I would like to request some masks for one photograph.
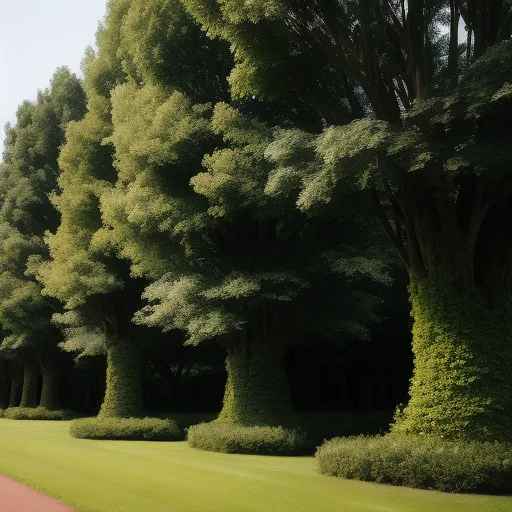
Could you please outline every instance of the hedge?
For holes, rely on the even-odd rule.
[[[183,432],[178,426],[177,422],[169,419],[151,418],[108,418],[97,417],[93,418],[88,418],[78,419],[72,422],[70,429],[70,433],[72,437],[83,439],[126,440],[167,441],[183,440],[184,436]]]
[[[13,420],[39,420],[62,421],[72,420],[76,415],[73,410],[63,409],[50,411],[43,407],[30,408],[28,407],[13,407],[2,411],[1,417]]]
[[[203,423],[188,428],[188,441],[191,447],[203,450],[227,453],[269,455],[297,455],[306,453],[310,447],[303,432],[297,429],[288,429],[281,427],[267,427],[263,426],[249,427],[212,422],[213,423]]]
[[[411,436],[390,435],[382,437],[365,437],[337,438],[326,442],[317,450],[316,457],[321,473],[342,478],[353,479],[397,485],[459,493],[507,494],[512,492],[512,444],[470,441],[449,441],[429,436]]]

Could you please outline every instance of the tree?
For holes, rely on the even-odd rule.
[[[53,200],[62,219],[56,230],[46,236],[51,258],[38,266],[38,278],[43,284],[43,294],[54,297],[63,302],[66,311],[57,319],[65,329],[67,347],[96,352],[103,344],[107,352],[107,388],[100,415],[107,417],[130,417],[142,414],[142,364],[139,344],[130,322],[133,304],[138,298],[137,284],[130,279],[126,266],[110,254],[99,250],[95,241],[95,233],[102,227],[98,206],[100,193],[108,187],[113,175],[111,149],[101,143],[109,135],[110,123],[109,93],[112,86],[124,77],[122,62],[115,54],[119,44],[120,21],[127,11],[127,1],[110,3],[105,26],[100,28],[97,34],[98,56],[89,50],[84,61],[84,84],[87,97],[87,113],[83,119],[68,125],[65,144],[62,148],[59,159],[59,192]]]
[[[355,2],[283,0],[253,2],[184,0],[184,4],[211,36],[230,41],[237,61],[229,79],[234,96],[256,95],[271,98],[293,89],[318,110],[328,128],[312,142],[310,165],[282,166],[275,180],[292,177],[305,183],[299,195],[299,207],[310,212],[339,200],[345,187],[365,189],[371,195],[375,208],[410,277],[415,363],[409,402],[393,429],[404,433],[426,433],[450,438],[509,439],[512,432],[510,316],[510,233],[506,227],[510,208],[510,130],[506,121],[510,115],[512,91],[511,3],[507,0],[427,0]],[[458,29],[461,18],[466,26],[467,40],[458,44]]]
[[[264,194],[272,167],[263,155],[272,137],[272,129],[224,103],[218,103],[212,112],[208,105],[195,104],[180,91],[169,92],[164,86],[127,84],[117,86],[112,94],[113,133],[109,140],[114,146],[118,181],[115,188],[102,195],[101,204],[105,226],[102,239],[132,261],[132,273],[153,280],[143,296],[151,303],[135,317],[138,323],[170,330],[179,329],[187,333],[187,343],[195,345],[212,340],[220,341],[227,350],[228,381],[219,421],[250,426],[290,424],[294,418],[281,356],[288,346],[314,332],[321,336],[333,338],[367,335],[366,325],[373,320],[379,299],[354,283],[365,278],[388,282],[385,266],[369,249],[366,254],[352,254],[349,243],[354,223],[351,219],[309,219],[296,210],[293,202]]]
[[[43,378],[41,405],[49,409],[58,409],[58,390],[57,345],[60,340],[60,333],[50,320],[57,304],[41,296],[41,287],[30,273],[30,262],[32,258],[47,258],[47,253],[43,240],[45,230],[55,228],[58,222],[58,216],[48,196],[56,189],[58,172],[57,159],[59,147],[63,141],[64,126],[70,121],[81,117],[85,109],[85,98],[81,83],[67,68],[59,68],[54,75],[48,90],[38,93],[37,103],[24,102],[17,111],[17,123],[13,128],[9,127],[0,178],[0,322],[6,334],[2,341],[1,351],[21,358],[24,372],[21,406],[35,407],[38,401],[37,390],[37,379],[40,370]]]
[[[117,177],[113,162],[113,149],[107,142],[112,133],[110,92],[119,83],[140,81],[142,72],[149,82],[162,76],[171,78],[190,93],[202,97],[201,86],[218,89],[218,73],[194,64],[200,58],[207,61],[211,47],[200,43],[206,38],[177,1],[147,2],[118,0],[109,3],[105,24],[97,33],[98,54],[88,51],[84,60],[85,86],[88,112],[82,121],[69,124],[59,162],[62,173],[59,179],[60,192],[54,199],[62,221],[56,232],[46,237],[52,259],[38,268],[38,276],[44,285],[43,293],[57,298],[64,302],[67,311],[58,318],[67,333],[66,348],[95,353],[107,347],[107,383],[105,399],[100,412],[101,417],[122,417],[139,416],[144,412],[142,389],[143,366],[141,353],[145,339],[157,332],[134,325],[131,320],[140,303],[143,281],[130,275],[129,265],[104,242],[104,233],[99,205],[101,196],[108,195]],[[183,49],[197,71],[193,83],[185,71]],[[226,49],[223,54],[229,58],[229,53]]]

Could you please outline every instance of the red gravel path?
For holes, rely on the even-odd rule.
[[[33,490],[18,483],[0,474],[0,512],[74,512],[70,508]]]

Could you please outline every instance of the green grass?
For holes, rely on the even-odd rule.
[[[12,421],[1,419],[0,424],[0,473],[6,474],[66,503],[80,512],[329,512],[337,511],[348,512],[509,512],[512,508],[512,498],[479,496],[455,495],[345,480],[319,475],[313,457],[268,457],[222,454],[193,450],[184,442],[89,441],[70,438],[68,422]]]

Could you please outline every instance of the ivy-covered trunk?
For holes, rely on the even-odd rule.
[[[144,412],[143,397],[143,368],[142,359],[139,347],[136,343],[123,341],[119,341],[108,345],[107,353],[106,392],[99,416],[125,418],[142,416]]]
[[[39,371],[36,361],[28,357],[23,359],[22,363],[23,365],[23,385],[20,406],[23,407],[35,408],[37,405],[37,382]]]
[[[228,377],[224,394],[223,407],[218,419],[219,422],[246,426],[269,425],[286,425],[292,423],[295,418],[295,413],[291,403],[290,390],[283,363],[281,351],[268,344],[258,344],[252,343],[247,350],[241,353],[229,353],[226,362]]]
[[[410,434],[430,434],[449,439],[500,440],[509,442],[512,436],[512,313],[508,299],[503,297],[497,305],[490,305],[476,288],[464,287],[451,276],[457,275],[456,269],[430,272],[428,276],[410,285],[410,296],[414,320],[413,333],[414,370],[411,382],[409,403],[403,412],[397,416],[393,431]]]
[[[59,393],[59,377],[60,377],[57,364],[53,361],[46,364],[41,365],[42,385],[41,397],[40,402],[40,406],[44,407],[48,410],[56,410],[60,408]]]

